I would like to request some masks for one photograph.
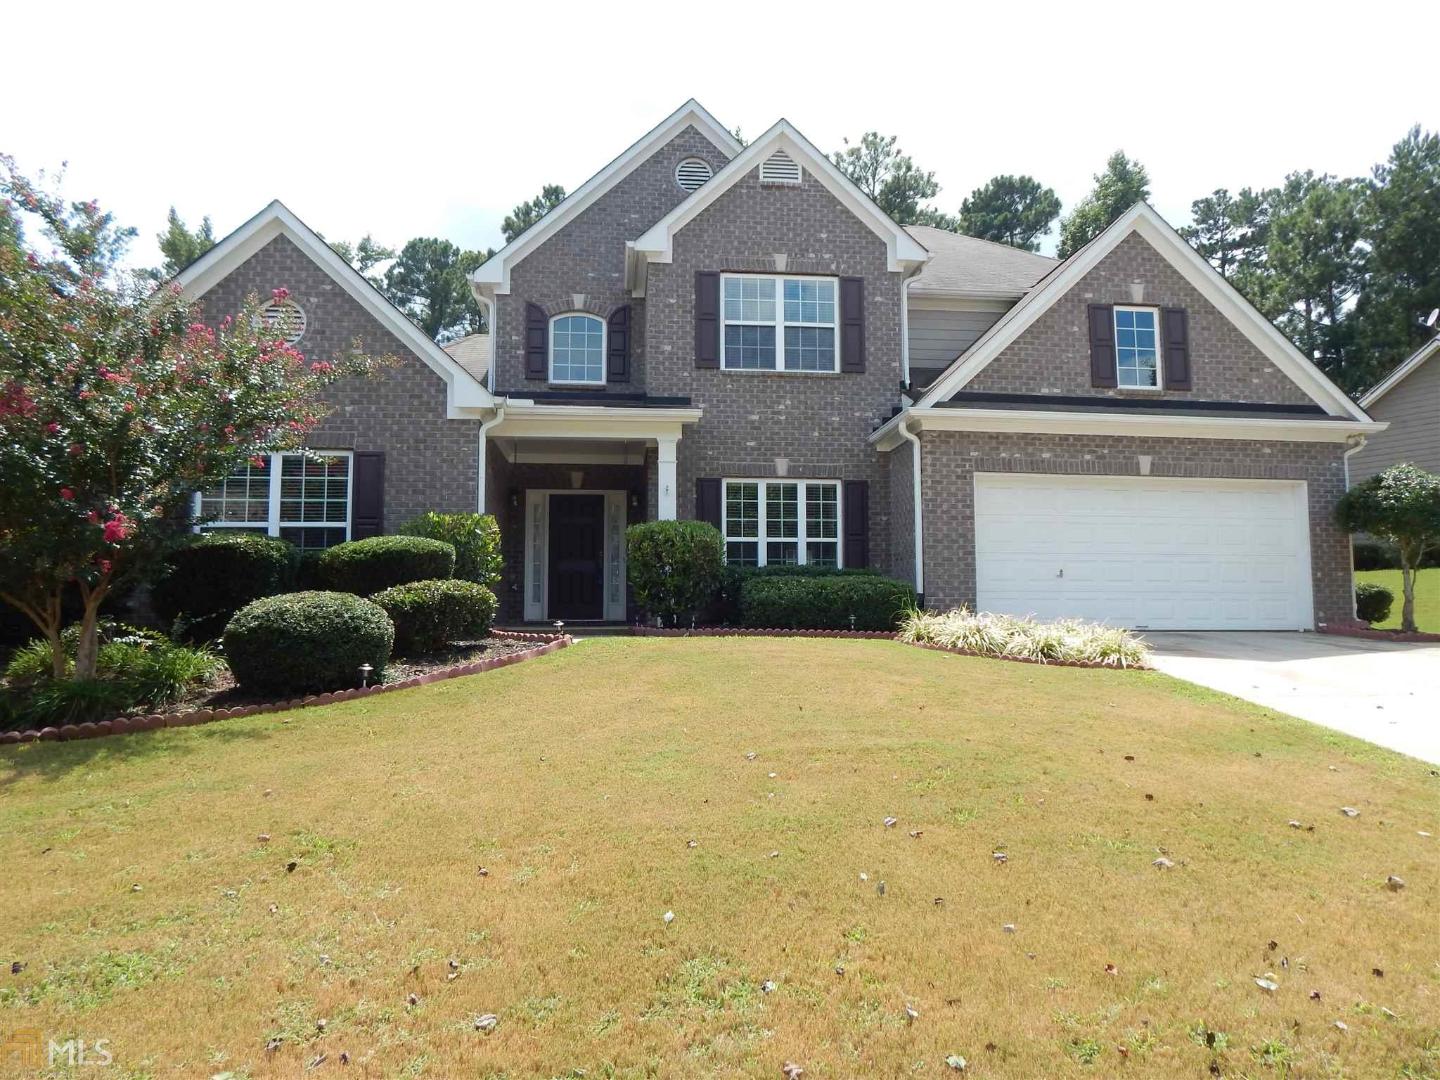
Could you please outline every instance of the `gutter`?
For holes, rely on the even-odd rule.
[[[903,414],[895,431],[912,445],[913,528],[914,538],[914,584],[918,604],[924,608],[924,542],[921,470],[922,460],[921,444],[918,437],[908,426],[909,416]]]
[[[481,423],[479,430],[478,451],[478,475],[477,479],[478,511],[482,515],[486,513],[488,440],[488,431],[504,419],[506,406],[504,399],[497,405],[494,415]],[[492,371],[493,369],[493,353],[492,355]]]

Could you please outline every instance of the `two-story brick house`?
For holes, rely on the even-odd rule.
[[[624,525],[657,518],[703,518],[721,528],[730,560],[749,565],[798,562],[871,567],[912,580],[930,604],[1092,617],[1144,627],[1306,628],[1351,618],[1349,539],[1330,521],[1348,450],[1377,427],[1145,206],[1138,206],[1065,263],[935,229],[898,227],[785,120],[745,147],[695,102],[686,103],[471,275],[489,322],[488,347],[444,350],[426,338],[278,202],[231,235],[178,278],[214,314],[235,309],[247,293],[291,290],[268,314],[314,356],[361,338],[367,349],[401,356],[397,369],[335,390],[335,410],[312,440],[328,461],[282,458],[196,500],[214,524],[258,528],[314,546],[386,530],[425,510],[486,510],[499,518],[507,556],[502,615],[516,621],[626,619]]]

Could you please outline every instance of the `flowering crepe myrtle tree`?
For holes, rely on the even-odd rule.
[[[1429,550],[1440,548],[1440,475],[1429,473],[1410,463],[1400,463],[1352,487],[1337,503],[1336,516],[1340,526],[1353,533],[1363,532],[1387,541],[1397,548],[1401,564],[1403,598],[1401,630],[1416,632],[1414,590],[1415,574]]]
[[[73,676],[88,679],[95,674],[97,611],[119,575],[141,563],[173,530],[172,512],[186,506],[194,491],[212,485],[264,452],[300,448],[323,412],[319,392],[337,379],[368,373],[382,363],[355,349],[334,361],[309,360],[258,319],[259,299],[251,297],[239,315],[208,326],[175,284],[155,291],[115,267],[128,235],[93,203],[68,203],[17,173],[12,160],[0,154],[0,401],[0,598],[28,616],[51,645],[55,678],[66,677],[67,659],[61,644],[61,595],[73,582],[83,603]],[[46,254],[26,243],[24,224],[36,220],[55,248]]]

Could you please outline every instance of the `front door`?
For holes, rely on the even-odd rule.
[[[556,494],[549,496],[548,572],[549,618],[564,620],[601,620],[604,614],[603,593],[605,496],[600,494]]]

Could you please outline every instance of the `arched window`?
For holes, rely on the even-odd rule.
[[[605,382],[605,324],[600,318],[586,314],[564,314],[550,320],[550,382],[600,385]]]

